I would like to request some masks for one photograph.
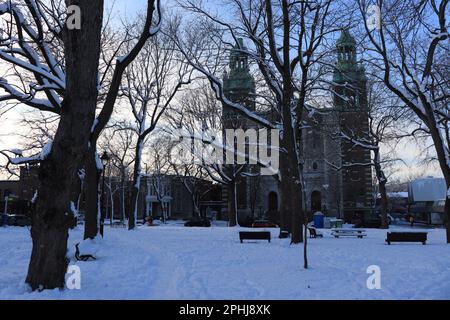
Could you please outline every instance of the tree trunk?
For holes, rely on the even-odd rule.
[[[304,250],[303,254],[304,262],[304,269],[308,269],[308,261],[307,248],[307,244],[308,240],[307,233],[308,229],[307,228],[307,224],[308,222],[306,218],[305,223],[302,227],[304,231],[303,235],[304,237],[303,242],[304,240]]]
[[[302,190],[299,161],[299,154],[297,146],[296,128],[294,128],[292,104],[293,94],[290,71],[286,70],[283,76],[283,81],[284,85],[283,92],[282,116],[283,120],[283,134],[280,145],[281,149],[286,152],[280,154],[280,169],[281,179],[280,183],[281,199],[281,210],[280,215],[283,216],[283,227],[288,228],[291,233],[291,243],[297,244],[303,242],[303,235],[302,228],[304,213],[302,203]]]
[[[112,227],[114,220],[114,215],[115,211],[114,202],[114,195],[112,191],[112,184],[110,178],[109,180],[110,188],[109,190],[111,206],[110,217],[110,224]]]
[[[445,202],[444,213],[444,217],[446,217],[446,229],[447,239],[447,243],[450,244],[450,196],[448,193]],[[450,186],[447,185],[447,190],[450,190]]]
[[[303,237],[301,228],[303,213],[301,202],[302,204],[302,190],[299,181],[297,165],[293,165],[292,160],[288,159],[283,160],[283,158],[288,158],[288,155],[282,154],[280,158],[280,166],[281,180],[279,184],[280,194],[280,227],[281,231],[287,231],[291,233],[292,239],[291,237],[292,243],[299,243],[303,242]]]
[[[32,217],[31,235],[33,244],[26,282],[31,286],[32,290],[39,290],[59,288],[64,288],[64,279],[68,263],[66,255],[67,249],[68,229],[76,224],[70,212],[70,201],[76,201],[75,193],[70,192],[76,190],[75,186],[78,178],[76,174],[67,174],[69,167],[73,173],[77,172],[73,168],[77,166],[76,159],[70,159],[64,156],[64,151],[62,151],[58,143],[54,145],[52,153],[48,159],[42,163],[39,174],[40,180],[40,185],[36,207]],[[70,161],[70,163],[55,160],[59,158]]]
[[[135,229],[137,218],[138,204],[140,191],[141,177],[141,161],[142,155],[143,139],[139,138],[135,150],[135,161],[133,173],[133,183],[130,213],[129,216],[129,225],[128,229],[131,230]]]
[[[296,244],[303,242],[302,223],[304,215],[302,207],[302,189],[298,166],[298,159],[294,144],[294,138],[291,130],[283,132],[283,138],[281,141],[280,147],[288,152],[286,153],[280,153],[280,167],[281,181],[279,182],[280,196],[280,212],[281,230],[288,230],[291,234],[291,242]]]
[[[289,185],[282,180],[278,184],[280,195],[280,204],[279,208],[280,216],[280,238],[282,232],[286,232],[291,233],[290,222],[291,210],[292,206],[291,202],[292,198],[289,196],[290,190]],[[280,173],[283,178],[283,162],[280,158]]]
[[[122,169],[121,182],[121,202],[120,200],[121,206],[121,217],[122,223],[125,223],[126,217],[126,209],[125,200],[126,180],[125,174],[124,171],[123,173],[124,169]]]
[[[85,214],[85,218],[84,239],[93,239],[97,236],[99,232],[100,224],[100,204],[101,196],[100,192],[99,187],[101,172],[97,167],[96,156],[97,158],[96,150],[91,146],[87,155],[86,164],[85,163],[86,171],[86,181],[85,185],[86,191],[85,200],[86,198]]]
[[[128,228],[129,230],[133,230],[135,228],[136,224],[137,210],[138,204],[138,200],[140,188],[134,183],[133,184],[131,197],[131,207],[129,213]]]
[[[386,181],[384,180],[380,181],[379,180],[379,185],[381,200],[380,206],[381,222],[381,228],[384,229],[388,229],[389,227],[389,223],[387,214],[388,204],[387,194],[386,187]]]
[[[292,221],[291,230],[291,243],[297,244],[303,242],[302,223],[303,217],[304,219],[304,214],[302,208],[302,194],[301,185],[293,180],[292,185],[294,187],[292,193],[292,208],[293,212],[291,217]]]
[[[375,150],[374,160],[375,164],[375,169],[379,186],[379,190],[381,199],[380,207],[381,223],[381,229],[389,229],[389,223],[387,214],[388,208],[388,202],[386,186],[387,180],[385,175],[381,167],[381,160],[379,150]]]
[[[237,225],[237,219],[236,190],[236,182],[232,182],[227,185],[228,195],[228,211],[229,227],[233,227]]]
[[[36,210],[32,218],[31,234],[33,246],[26,281],[33,290],[64,288],[64,278],[68,263],[66,255],[67,249],[68,229],[74,226],[74,221],[71,206],[76,203],[80,186],[79,170],[83,168],[88,152],[88,145],[92,125],[94,121],[98,94],[97,87],[101,32],[103,13],[103,0],[91,1],[87,0],[79,1],[66,0],[66,6],[74,4],[79,6],[83,15],[81,21],[81,30],[64,30],[64,35],[66,70],[66,88],[60,120],[54,139],[51,152],[41,164],[39,175],[40,181]]]
[[[435,147],[437,158],[445,180],[447,189],[446,194],[446,202],[444,212],[444,216],[450,219],[450,205],[448,204],[450,195],[450,164],[448,150],[448,145],[444,144],[445,139],[442,135],[439,128],[437,124],[438,122],[433,111],[433,109],[428,103],[428,101],[422,101],[424,106],[427,114],[427,120],[424,121],[427,126],[429,130]],[[447,243],[450,244],[450,221],[447,221],[446,231],[447,237]],[[448,136],[447,139],[448,142]]]

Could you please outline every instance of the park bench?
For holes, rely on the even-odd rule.
[[[241,231],[240,233],[239,231],[240,242],[243,243],[243,240],[268,240],[270,243],[271,239],[271,233],[266,231],[260,231],[256,232],[252,231]]]
[[[323,234],[317,232],[315,228],[311,227],[308,227],[309,232],[310,234],[310,238],[318,238],[318,237],[322,238],[323,236]]]
[[[349,229],[339,228],[337,229],[332,229],[332,234],[330,234],[336,238],[338,238],[344,236],[354,237],[361,238],[365,237],[367,235],[364,229]]]
[[[427,238],[427,232],[389,232],[388,231],[386,240],[385,240],[390,246],[391,242],[420,242],[424,245],[426,244]]]

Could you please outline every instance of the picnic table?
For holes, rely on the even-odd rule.
[[[331,235],[337,238],[344,236],[354,237],[361,238],[362,238],[368,235],[367,234],[365,229],[347,228],[333,228],[332,231]]]

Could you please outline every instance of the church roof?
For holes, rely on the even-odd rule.
[[[337,61],[333,79],[334,82],[339,83],[362,81],[366,80],[364,67],[357,62],[356,51],[356,41],[348,29],[343,29],[339,38],[336,43],[336,47],[338,50],[338,61]]]
[[[339,38],[336,43],[336,47],[341,47],[345,46],[352,47],[356,46],[356,41],[354,37],[353,37],[348,29],[343,29]]]
[[[224,88],[226,92],[230,93],[234,91],[239,92],[244,92],[251,93],[255,91],[255,84],[254,79],[251,74],[248,62],[248,56],[246,52],[247,49],[242,38],[238,38],[236,44],[231,51],[230,55],[229,72],[225,72],[224,77]]]

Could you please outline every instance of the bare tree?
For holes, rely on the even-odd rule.
[[[229,164],[225,165],[222,158],[223,154],[221,150],[225,150],[227,146],[225,145],[222,118],[222,107],[215,97],[213,91],[205,85],[205,81],[200,81],[198,87],[192,87],[190,91],[185,93],[180,100],[179,104],[176,108],[172,108],[168,118],[172,129],[167,131],[173,134],[175,139],[173,146],[180,144],[188,151],[189,155],[181,161],[176,153],[171,156],[171,162],[176,171],[181,171],[196,172],[201,176],[205,174],[211,179],[222,186],[227,189],[227,207],[229,226],[232,227],[238,224],[238,210],[237,185],[247,169],[245,165],[235,164]]]
[[[160,208],[162,209],[162,215],[161,215],[163,223],[167,222],[168,215],[167,198],[172,196],[171,184],[172,180],[169,174],[172,172],[172,167],[170,159],[170,150],[171,142],[170,138],[164,135],[159,135],[154,137],[147,154],[149,165],[146,166],[147,191],[155,196]],[[144,219],[145,221],[145,214]]]
[[[149,37],[157,31],[154,14],[157,9],[155,0],[148,0],[146,22],[142,32],[129,54],[116,61],[112,78],[101,111],[96,119],[99,83],[99,65],[104,1],[71,0],[46,2],[31,0],[26,0],[21,4],[8,1],[0,4],[0,15],[2,19],[2,29],[0,41],[0,58],[15,70],[8,79],[2,78],[0,84],[5,93],[0,96],[1,101],[17,101],[39,110],[53,112],[61,116],[53,141],[47,144],[39,155],[29,158],[24,157],[14,163],[40,161],[40,184],[35,211],[33,215],[31,232],[33,247],[26,281],[33,290],[63,288],[68,261],[66,257],[67,249],[68,229],[74,225],[74,204],[77,200],[80,192],[80,170],[86,169],[87,207],[85,237],[96,237],[98,230],[97,226],[98,202],[98,163],[95,150],[98,137],[111,116],[124,70],[136,57]],[[64,20],[66,8],[71,5],[77,5],[82,16],[79,27],[68,27]]]
[[[111,194],[112,193],[119,193],[120,212],[121,220],[124,223],[127,217],[127,194],[129,190],[129,182],[132,178],[132,166],[135,160],[133,150],[133,145],[135,145],[135,139],[134,134],[131,130],[125,129],[131,126],[131,124],[116,124],[106,130],[100,142],[100,147],[107,152],[110,157],[110,176],[114,177],[118,177],[118,183],[114,184],[111,180],[109,183],[108,188],[110,190],[110,196],[114,199]]]
[[[192,71],[188,64],[183,62],[183,57],[178,55],[170,38],[162,33],[149,40],[137,58],[125,71],[125,78],[121,88],[120,94],[131,107],[131,111],[134,117],[135,125],[129,128],[137,135],[135,148],[132,197],[129,218],[129,230],[134,229],[137,218],[137,205],[140,189],[142,154],[147,137],[156,129],[158,123],[183,85],[190,83]],[[171,28],[175,33],[179,21],[174,19],[164,24],[171,24]]]
[[[198,165],[194,163],[176,164],[169,157],[169,160],[176,175],[190,195],[193,207],[192,217],[201,218],[200,202],[205,195],[211,190],[210,184],[206,183],[209,177],[203,167]]]
[[[448,12],[448,0],[436,1],[403,1],[379,0],[373,1],[359,0],[358,4],[364,22],[364,26],[372,52],[374,52],[373,65],[378,68],[381,79],[385,84],[402,102],[405,108],[412,110],[421,121],[420,129],[428,132],[434,144],[437,158],[448,188],[445,206],[445,215],[450,218],[450,129],[449,125],[450,113],[449,77],[448,68],[444,58],[449,53]],[[370,16],[367,12],[369,3],[376,5],[380,13],[378,28],[372,28]],[[450,243],[450,224],[447,224],[447,243]]]

